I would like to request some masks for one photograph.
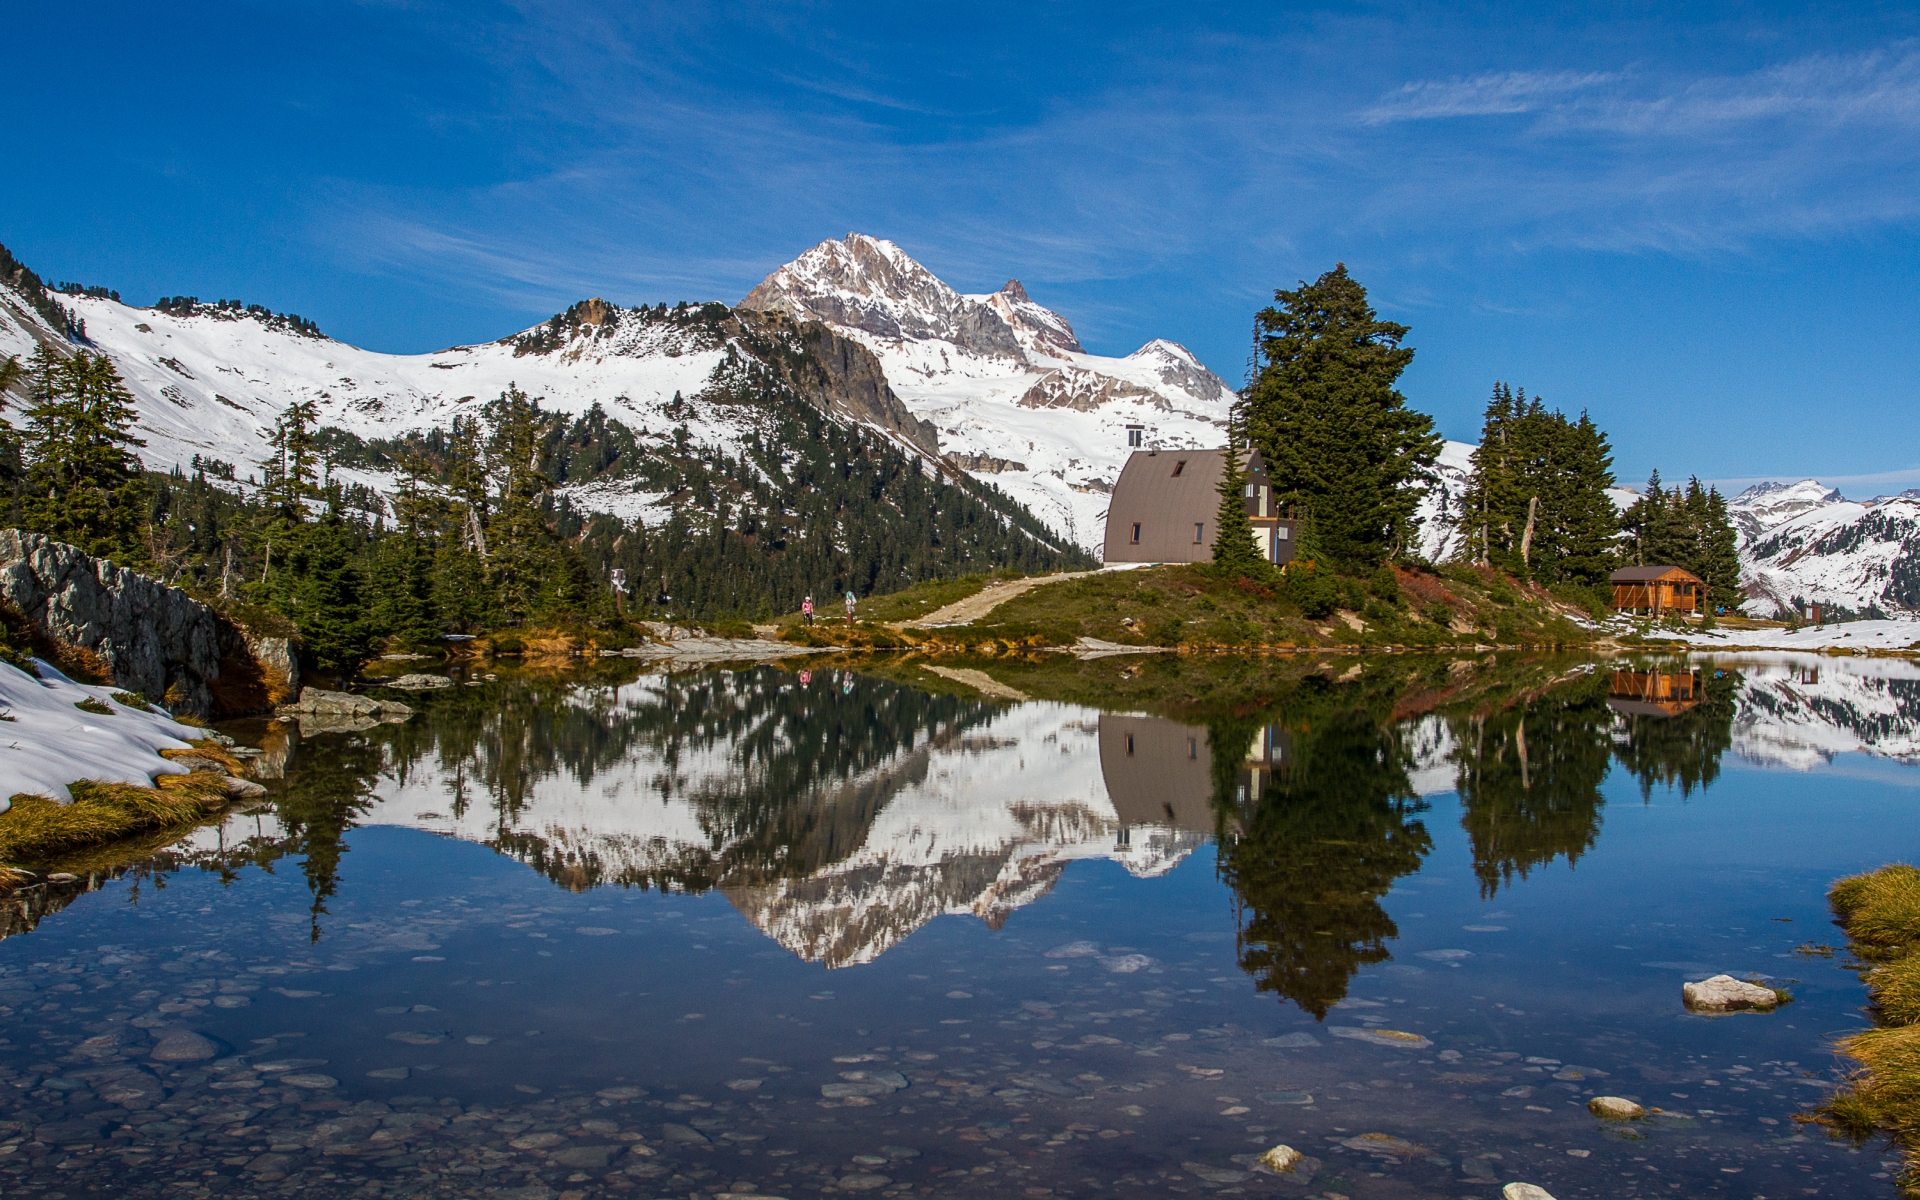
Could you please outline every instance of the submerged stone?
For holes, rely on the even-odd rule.
[[[216,1043],[201,1035],[189,1030],[172,1030],[160,1037],[150,1052],[150,1057],[160,1062],[191,1062],[207,1060],[218,1057],[219,1049]]]
[[[1433,1045],[1430,1040],[1421,1035],[1395,1030],[1329,1026],[1327,1032],[1334,1037],[1365,1042],[1369,1044],[1408,1049],[1421,1049]]]

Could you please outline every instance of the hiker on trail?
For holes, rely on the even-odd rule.
[[[855,620],[856,599],[854,593],[850,590],[845,593],[845,602],[847,614],[847,620],[849,624],[853,624]]]
[[[809,594],[804,600],[801,610],[804,624],[809,626],[813,623],[814,609],[814,600]]]

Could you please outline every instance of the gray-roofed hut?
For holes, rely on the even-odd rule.
[[[1136,450],[1129,458],[1114,488],[1108,512],[1103,559],[1110,563],[1158,563],[1211,561],[1227,452],[1223,449],[1160,450]],[[1244,503],[1256,546],[1270,563],[1283,564],[1293,559],[1295,522],[1279,515],[1263,459],[1257,450],[1243,451]]]

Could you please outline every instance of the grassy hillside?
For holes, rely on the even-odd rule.
[[[1336,646],[1365,648],[1483,646],[1572,646],[1595,641],[1595,631],[1579,623],[1592,617],[1578,605],[1485,569],[1452,566],[1437,573],[1402,570],[1382,572],[1370,581],[1324,577],[1308,588],[1287,580],[1270,587],[1224,580],[1202,565],[1170,565],[1126,571],[1110,571],[1031,588],[967,625],[921,630],[900,625],[983,589],[990,579],[982,575],[920,586],[860,603],[856,628],[829,618],[807,631],[792,616],[782,619],[788,639],[807,644],[974,646],[1068,646],[1086,637],[1120,644],[1203,650],[1295,649]]]

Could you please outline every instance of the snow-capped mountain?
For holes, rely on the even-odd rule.
[[[1751,486],[1728,504],[1741,537],[1740,553],[1748,598],[1744,610],[1755,616],[1783,616],[1815,603],[1828,612],[1895,613],[1920,610],[1920,496],[1904,494],[1863,503],[1851,501],[1814,479],[1788,484],[1770,483]]]
[[[867,345],[884,363],[888,381],[916,416],[932,423],[948,460],[993,482],[1064,536],[1095,552],[1102,545],[1107,498],[1129,454],[1128,426],[1139,426],[1144,445],[1171,448],[1221,445],[1233,392],[1179,344],[1157,338],[1123,359],[1087,354],[1066,319],[1033,302],[1017,280],[988,295],[962,295],[890,242],[851,232],[844,240],[827,240],[772,273],[740,302],[743,309],[779,311],[821,322]]]
[[[1218,445],[1233,393],[1183,346],[1158,338],[1123,359],[1087,354],[1066,319],[1032,301],[1016,280],[989,296],[960,295],[891,243],[855,234],[817,247],[769,275],[734,312],[719,306],[624,309],[595,298],[513,337],[416,356],[367,351],[324,337],[311,324],[229,302],[138,308],[93,294],[56,297],[95,349],[112,357],[134,396],[145,464],[154,469],[189,468],[195,457],[233,465],[239,482],[259,473],[275,418],[292,403],[313,402],[322,423],[370,441],[448,426],[456,417],[475,414],[513,383],[561,416],[580,417],[595,407],[652,442],[666,444],[682,425],[692,445],[734,446],[754,424],[722,384],[729,368],[754,359],[769,310],[820,323],[870,349],[880,360],[876,404],[822,406],[875,429],[929,460],[990,480],[1064,538],[1093,549],[1101,544],[1107,496],[1129,452],[1127,426],[1140,426],[1147,446]],[[69,339],[17,288],[0,287],[0,355],[29,356],[39,341],[66,347]],[[664,520],[661,496],[615,484],[590,486],[571,496],[578,508],[630,518]],[[385,490],[390,481],[376,473],[345,470],[343,478]]]

